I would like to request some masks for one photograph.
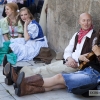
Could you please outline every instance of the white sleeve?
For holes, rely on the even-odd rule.
[[[64,56],[63,56],[65,60],[69,57],[73,56],[72,55],[73,50],[75,41],[75,37],[77,33],[75,33],[71,39],[68,45],[65,49],[64,54]]]
[[[28,33],[30,36],[30,37],[34,39],[35,38],[38,36],[39,30],[38,26],[35,24],[29,24],[28,27]]]

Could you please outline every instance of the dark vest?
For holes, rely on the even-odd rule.
[[[94,30],[91,37],[91,38],[86,37],[86,39],[83,46],[81,53],[82,54],[88,53],[91,52],[92,48],[93,39],[97,36],[96,32]],[[90,66],[99,72],[100,72],[100,64],[96,56],[94,55],[92,60],[91,61],[87,63],[87,67]],[[76,35],[75,40],[75,42],[73,52],[75,51],[78,40],[78,35]]]
[[[96,33],[93,29],[93,32],[91,36],[91,38],[86,37],[86,39],[82,48],[81,54],[83,54],[91,52],[92,48],[93,39],[96,37]],[[75,38],[74,46],[73,51],[74,52],[75,52],[77,43],[78,41],[78,33]]]

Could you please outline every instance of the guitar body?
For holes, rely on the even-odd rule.
[[[79,70],[84,69],[86,66],[87,68],[87,63],[89,63],[84,61],[79,65]],[[86,58],[90,60],[92,60],[95,55],[94,52],[90,52],[87,56]]]

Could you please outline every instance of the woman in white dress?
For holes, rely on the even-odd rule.
[[[13,39],[11,41],[10,47],[12,50],[17,56],[17,61],[22,61],[20,60],[25,61],[31,60],[38,55],[41,47],[48,47],[48,45],[46,39],[43,34],[42,28],[41,27],[35,20],[29,10],[25,7],[24,7],[22,8],[21,8],[19,13],[20,17],[21,20],[24,28],[24,38],[20,38],[19,40],[19,38]]]

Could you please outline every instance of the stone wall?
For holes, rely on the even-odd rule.
[[[70,39],[75,32],[79,30],[79,26],[78,21],[79,15],[84,12],[89,12],[93,17],[93,19],[94,27],[97,31],[100,26],[100,0],[48,0],[48,5],[47,22],[47,36],[49,43],[50,47],[54,49],[57,52],[63,52],[65,48],[68,44]]]

